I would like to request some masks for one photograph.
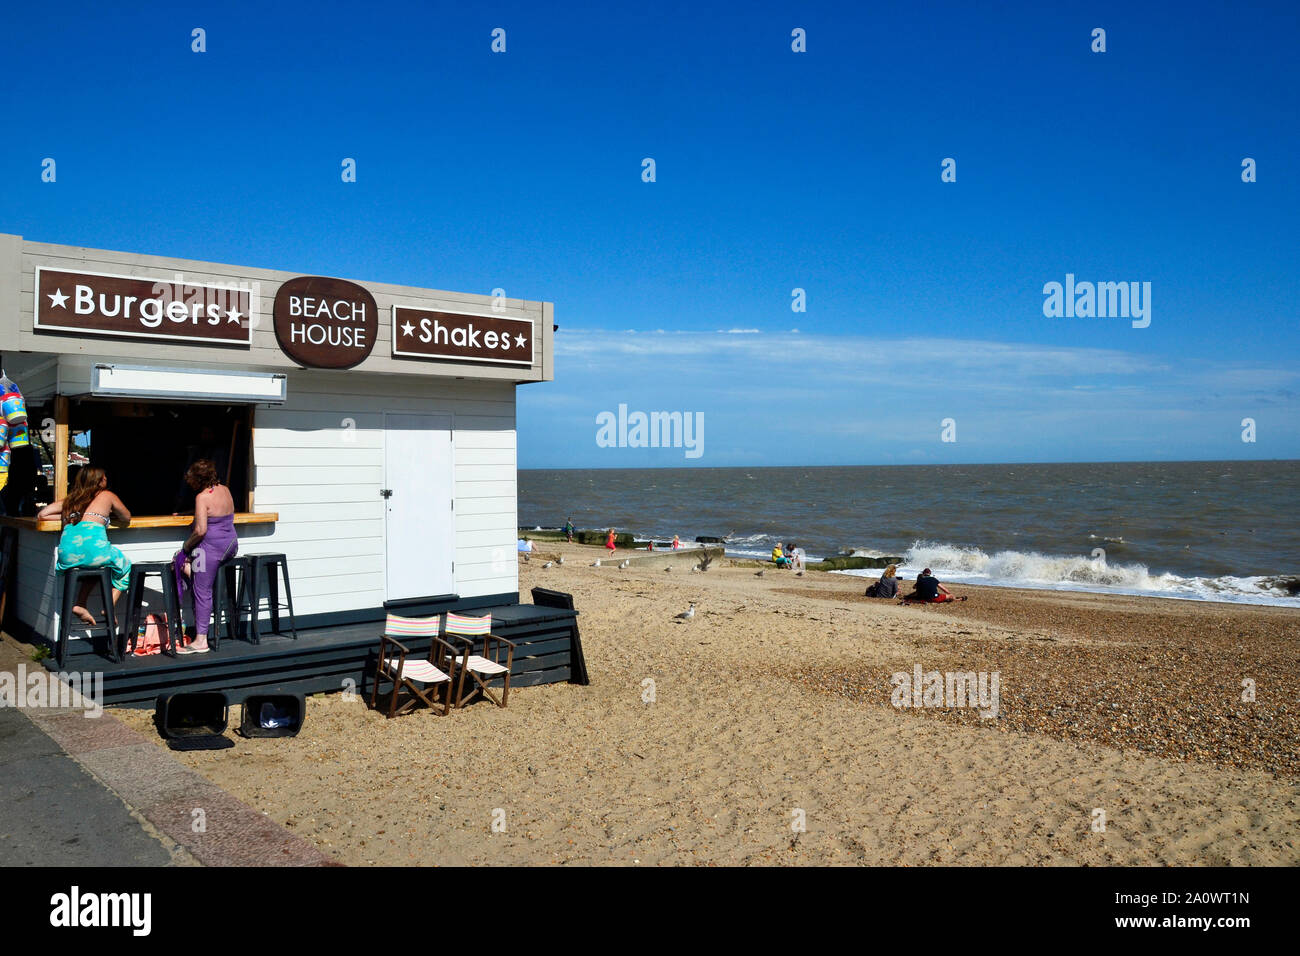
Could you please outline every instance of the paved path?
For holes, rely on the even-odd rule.
[[[330,857],[178,762],[169,751],[104,712],[88,718],[86,709],[0,706],[0,866],[191,865],[242,866],[295,865],[336,865]],[[42,675],[45,669],[27,659],[22,647],[6,637],[0,639],[0,673]]]
[[[21,711],[0,707],[0,866],[165,866],[188,862],[188,854],[178,850],[131,811],[121,799],[88,772]]]

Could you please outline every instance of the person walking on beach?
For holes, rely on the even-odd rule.
[[[575,530],[575,528],[571,516],[566,522],[564,528],[564,532],[566,536],[567,543],[572,544]]]
[[[104,469],[88,465],[78,472],[71,491],[63,500],[47,505],[39,511],[36,517],[41,520],[59,517],[63,524],[57,552],[56,569],[61,573],[76,568],[109,567],[112,571],[112,601],[115,607],[120,597],[128,588],[131,564],[119,547],[109,544],[106,528],[112,518],[124,525],[131,522],[131,514],[117,495],[110,491]],[[81,621],[93,627],[97,622],[84,605],[94,581],[83,581],[72,612]]]
[[[679,536],[675,534],[672,540],[672,549],[676,550],[680,549],[680,543]]]
[[[609,528],[605,546],[612,556],[616,549],[615,542],[615,532],[613,528]]]
[[[239,548],[233,518],[235,509],[232,495],[225,485],[220,484],[215,465],[211,459],[200,459],[190,466],[185,475],[186,483],[196,492],[193,529],[174,559],[180,594],[191,588],[196,635],[192,644],[176,648],[179,654],[205,653],[210,649],[207,641],[212,613],[212,603],[214,583],[223,563],[236,555]]]

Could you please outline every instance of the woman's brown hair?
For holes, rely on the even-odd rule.
[[[75,524],[80,522],[84,513],[101,490],[100,485],[105,476],[104,469],[93,466],[85,466],[78,472],[72,489],[64,499],[62,507],[62,519],[65,524]]]
[[[889,565],[886,569],[883,576],[887,578],[895,577],[897,569],[897,565]]]
[[[214,463],[209,459],[199,459],[192,464],[187,471],[185,477],[187,484],[196,491],[202,491],[220,483]]]

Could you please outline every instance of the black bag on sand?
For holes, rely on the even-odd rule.
[[[875,598],[873,597],[878,597],[879,581],[870,585],[865,592],[865,596]]]

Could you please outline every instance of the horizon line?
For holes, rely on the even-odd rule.
[[[1207,458],[1203,459],[1171,459],[1167,460],[1135,459],[1047,461],[949,462],[938,463],[912,462],[832,464],[758,465],[695,465],[581,466],[548,467],[540,466],[517,466],[517,470],[562,471],[623,470],[714,469],[838,468],[877,467],[954,467],[1026,465],[1137,464],[1224,464],[1300,462],[1300,458],[1254,458],[1232,459]]]

